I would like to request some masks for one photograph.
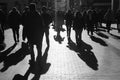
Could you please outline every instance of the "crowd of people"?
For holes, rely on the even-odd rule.
[[[82,32],[83,30],[87,30],[87,34],[90,36],[94,35],[95,34],[93,33],[98,31],[98,28],[104,27],[102,25],[102,23],[105,23],[106,25],[105,30],[106,28],[105,32],[106,30],[109,34],[111,29],[112,29],[111,26],[112,23],[117,23],[117,29],[119,33],[120,31],[120,10],[119,10],[115,13],[113,10],[109,9],[105,12],[103,10],[99,9],[95,9],[89,8],[91,9],[86,9],[82,11],[78,11],[74,12],[70,10],[67,10],[69,11],[65,14],[65,18],[66,22],[65,23],[67,28],[67,32],[68,44],[70,41],[71,28],[73,28],[74,31],[75,29],[76,43],[78,46],[82,39]]]
[[[55,18],[53,19],[52,15],[49,14],[48,10],[44,5],[41,10],[42,11],[38,11],[36,8],[36,5],[33,3],[30,4],[24,8],[23,12],[21,14],[19,11],[16,7],[13,7],[12,10],[11,9],[7,15],[2,10],[1,8],[0,13],[0,43],[1,45],[4,41],[4,34],[5,26],[9,26],[12,30],[13,32],[13,36],[15,43],[18,43],[19,41],[19,28],[21,24],[23,27],[23,33],[22,37],[24,42],[25,41],[27,37],[27,43],[29,46],[31,52],[30,54],[31,56],[30,65],[33,66],[35,65],[36,59],[39,63],[40,63],[42,55],[42,46],[43,36],[45,33],[46,37],[46,42],[48,47],[50,46],[49,35],[49,24],[53,22]],[[102,22],[104,17],[105,19],[107,32],[110,32],[110,28],[113,18],[113,14],[112,10],[109,9],[104,16],[102,10],[94,9],[86,9],[83,11],[76,11],[76,12],[69,10],[63,15],[65,23],[67,31],[66,30],[67,34],[68,44],[70,43],[71,37],[70,39],[71,33],[71,27],[75,31],[76,41],[77,46],[79,46],[81,41],[82,41],[82,32],[83,30],[87,30],[87,34],[90,36],[94,35],[94,31],[98,31],[98,27],[102,27]],[[120,11],[118,11],[115,18],[117,21],[117,27],[119,33],[120,31],[120,27],[119,29],[120,23]],[[34,45],[36,45],[38,53],[37,58],[35,59],[34,49]],[[56,27],[59,25],[56,24],[60,22],[58,21],[56,22],[54,22],[56,26],[53,27]],[[60,29],[62,26],[61,24],[60,27],[61,25]],[[56,17],[55,14],[54,17]],[[60,32],[57,33],[60,34]],[[39,65],[41,64],[36,64]],[[61,19],[61,16],[60,17]]]
[[[45,33],[46,37],[46,41],[49,48],[49,24],[50,24],[52,20],[51,16],[47,13],[47,8],[43,6],[41,12],[41,14],[38,10],[37,12],[36,5],[35,3],[31,3],[31,5],[30,3],[28,7],[27,5],[23,11],[23,13],[20,13],[18,9],[15,7],[12,8],[12,10],[10,10],[7,16],[5,15],[3,11],[1,9],[1,13],[2,15],[0,17],[1,22],[0,31],[0,37],[1,37],[1,35],[4,37],[4,28],[6,23],[8,27],[9,25],[9,28],[11,28],[13,33],[13,37],[15,44],[19,42],[19,30],[21,24],[23,27],[23,33],[22,38],[23,36],[23,42],[27,39],[27,43],[29,47],[31,59],[29,62],[31,67],[36,67],[40,64],[35,63],[37,62],[35,61],[40,62],[41,62],[42,53],[41,48],[42,50],[42,41],[44,33]],[[34,49],[34,45],[36,45],[37,50],[38,54],[36,60],[35,58]],[[1,41],[1,45],[4,41],[4,38],[3,39],[0,38]],[[4,14],[5,16],[3,16]],[[5,20],[6,18],[6,22]]]

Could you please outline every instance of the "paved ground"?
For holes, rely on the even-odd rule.
[[[107,32],[101,31],[98,33],[94,33],[94,37],[92,37],[90,38],[87,34],[86,29],[84,32],[83,30],[82,39],[86,44],[86,45],[89,44],[88,47],[92,47],[92,49],[85,53],[85,50],[83,53],[76,50],[74,42],[75,42],[75,34],[73,30],[72,29],[71,37],[72,41],[73,41],[71,45],[69,45],[67,44],[66,31],[62,32],[61,31],[61,36],[63,39],[58,38],[60,39],[57,40],[61,40],[61,45],[59,42],[55,41],[54,36],[54,35],[58,34],[51,28],[50,29],[50,47],[47,53],[48,53],[47,58],[47,62],[49,65],[49,67],[45,67],[49,69],[48,70],[44,72],[45,73],[41,75],[39,80],[120,80],[120,35],[116,30],[112,30],[110,35]],[[12,80],[15,75],[18,74],[24,75],[28,69],[29,68],[29,64],[28,64],[30,57],[28,54],[27,56],[18,63],[14,64],[7,69],[6,71],[2,72],[0,72],[0,80]],[[13,37],[11,29],[9,29],[5,31],[5,37],[6,49],[8,48],[14,44]],[[45,53],[46,45],[45,36],[43,42],[43,47],[42,52],[43,50],[43,56]],[[11,53],[13,53],[15,52],[21,47],[21,43],[19,43]],[[15,56],[12,61],[11,59],[9,60],[8,58],[8,63],[13,63],[11,62],[17,59]],[[4,62],[1,62],[0,64],[0,68],[1,70],[4,66],[3,67]],[[34,76],[34,74],[30,74],[29,76],[29,80]],[[20,34],[22,31],[22,27],[20,30]],[[117,25],[111,25],[114,27]],[[81,47],[84,48],[84,45]],[[22,40],[20,36],[21,42]],[[66,27],[64,26],[63,26],[64,28]]]

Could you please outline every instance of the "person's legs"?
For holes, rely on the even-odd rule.
[[[16,44],[17,41],[16,38],[16,31],[13,27],[12,29],[13,33],[13,38]]]
[[[110,28],[111,24],[109,21],[106,23],[107,30],[108,34],[110,32]]]
[[[17,29],[16,27],[16,32],[17,38],[17,42],[19,42],[19,25]]]
[[[45,32],[46,38],[47,46],[50,46],[49,39],[49,29],[46,29]]]
[[[79,34],[78,30],[75,30],[75,32],[76,42],[77,46],[79,42]]]
[[[27,28],[23,27],[23,30],[22,37],[25,42],[26,34],[26,29]]]

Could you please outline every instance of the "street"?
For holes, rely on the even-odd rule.
[[[82,35],[82,39],[86,45],[87,45],[92,48],[90,51],[92,54],[90,55],[86,53],[78,53],[80,52],[76,50],[78,49],[73,49],[75,44],[73,45],[68,45],[68,43],[66,31],[61,31],[60,34],[61,34],[61,38],[55,39],[55,37],[53,36],[57,35],[57,33],[51,26],[49,32],[50,30],[49,40],[50,38],[50,47],[47,53],[49,55],[45,56],[47,57],[46,62],[47,63],[49,64],[49,67],[45,66],[47,68],[45,72],[44,73],[40,75],[40,79],[38,80],[120,80],[120,33],[116,32],[118,31],[114,29],[110,32],[110,34],[106,32],[101,30],[98,32],[94,33],[94,36],[92,37],[88,36],[86,30],[83,30]],[[23,59],[16,64],[11,65],[8,69],[2,72],[0,72],[0,80],[13,80],[14,76],[17,74],[23,75],[25,74],[29,67],[29,63],[30,55],[26,55]],[[11,29],[7,29],[6,31],[5,29],[5,38],[6,48],[5,50],[12,46],[14,43],[12,31]],[[11,53],[15,53],[17,50],[21,48],[22,36],[22,26],[20,26],[20,41],[17,45],[12,51]],[[43,44],[42,51],[43,55],[44,55],[47,45],[45,35],[43,39]],[[73,42],[71,43],[75,43],[75,33],[73,29],[71,29],[71,39]],[[0,71],[4,66],[4,61],[0,63]],[[29,76],[28,80],[31,80],[34,75],[34,74],[31,73]],[[112,23],[112,27],[116,27],[116,25]],[[64,24],[63,27],[66,30],[66,28]],[[36,55],[37,57],[37,52],[35,48]],[[89,58],[90,60],[87,59]]]

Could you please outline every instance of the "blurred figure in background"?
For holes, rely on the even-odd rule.
[[[29,8],[30,7],[26,6],[23,11],[22,16],[22,21],[21,19],[23,27],[23,34],[22,35],[24,42],[27,35],[26,33],[27,29],[26,31],[27,27],[26,29],[27,26],[27,23],[26,22],[28,18],[27,17],[27,16],[29,12]]]
[[[78,46],[82,39],[82,32],[84,25],[83,17],[81,13],[82,12],[76,12],[76,13],[73,23],[73,29],[75,30],[76,42],[77,46]]]
[[[66,22],[65,21],[66,24],[67,32],[68,44],[70,40],[71,29],[73,21],[74,16],[73,15],[71,11],[72,10],[67,10],[69,11],[65,14],[65,18]]]
[[[115,17],[117,21],[117,29],[119,34],[120,32],[120,10],[119,9],[116,13],[116,16]]]
[[[87,15],[88,13],[88,20],[87,27],[87,31],[88,35],[92,36],[94,31],[94,25],[93,16],[93,12],[90,8],[90,11],[89,9]],[[90,35],[90,33],[91,33],[91,34]]]
[[[108,10],[105,15],[104,17],[106,21],[106,26],[108,34],[110,31],[113,18],[113,13],[111,9],[108,9]]]
[[[17,8],[15,7],[14,6],[10,12],[9,11],[8,18],[8,24],[11,29],[12,29],[13,33],[13,35],[15,43],[19,42],[19,26],[21,23],[21,15]]]
[[[49,27],[51,26],[49,26],[52,21],[52,19],[51,15],[47,12],[47,9],[44,5],[42,8],[42,13],[41,14],[44,26],[43,29],[44,27],[44,32],[46,36],[47,47],[48,46],[50,45],[49,40]]]

